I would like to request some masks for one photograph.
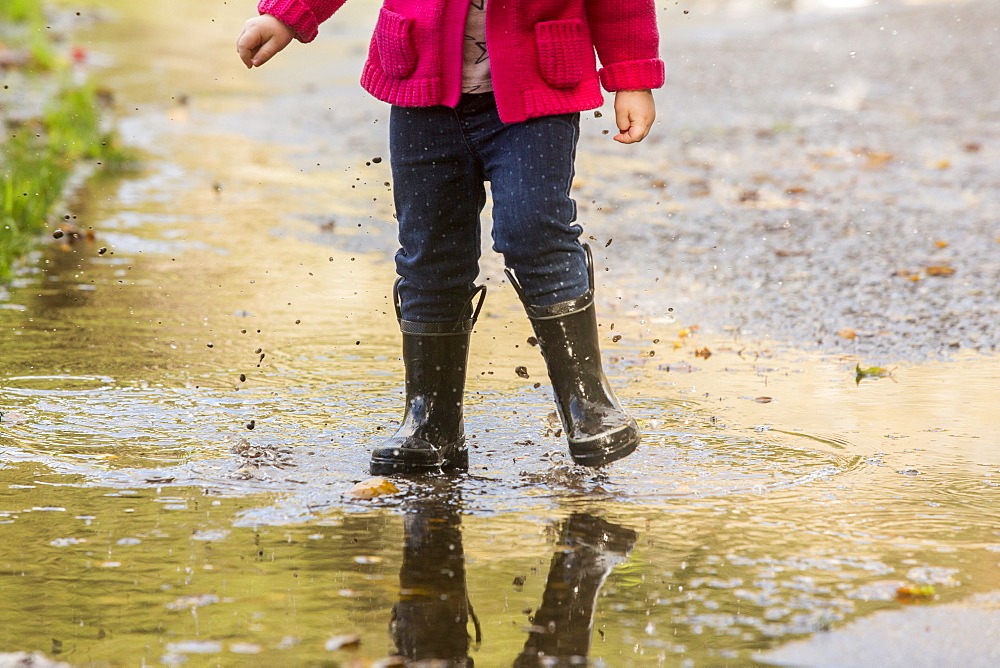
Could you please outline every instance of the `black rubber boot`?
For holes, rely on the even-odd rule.
[[[585,513],[574,513],[565,523],[561,532],[558,550],[551,562],[542,603],[531,618],[532,628],[523,650],[514,663],[515,667],[586,665],[590,647],[593,621],[599,592],[614,566],[626,559],[637,539],[637,534],[632,530]]]
[[[637,423],[624,412],[608,382],[602,367],[594,302],[594,284],[592,259],[589,247],[585,245],[591,288],[580,298],[542,307],[530,305],[519,282],[509,268],[506,273],[522,301],[532,325],[552,383],[558,411],[569,445],[571,457],[575,463],[588,466],[601,466],[632,454],[641,440]]]
[[[473,621],[476,646],[481,640],[481,630],[468,598],[461,527],[460,506],[453,501],[428,501],[420,500],[415,509],[409,509],[404,518],[404,539],[401,569],[399,575],[399,601],[393,606],[389,632],[400,656],[420,665],[427,665],[471,668],[475,664],[469,654],[473,640],[468,631],[469,620]]]
[[[406,407],[403,422],[395,434],[372,453],[370,471],[371,475],[435,474],[445,470],[468,468],[468,453],[464,436],[463,400],[469,344],[472,330],[485,297],[485,285],[475,289],[462,311],[462,320],[443,323],[422,323],[402,320],[396,282],[394,299],[402,336],[402,354],[405,370]]]

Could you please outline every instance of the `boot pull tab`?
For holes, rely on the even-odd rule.
[[[402,320],[401,309],[401,301],[399,293],[399,287],[402,277],[397,277],[394,282],[392,291],[393,297],[393,303],[398,322]]]
[[[586,254],[586,263],[588,274],[588,278],[589,288],[592,293],[595,289],[595,279],[594,274],[592,252],[589,244],[582,244]]]
[[[484,303],[487,291],[487,286],[481,285],[474,289],[462,311],[463,315],[467,311],[476,299],[478,296],[478,301],[475,305],[471,318],[472,324],[475,324],[478,318]]]
[[[586,265],[588,276],[588,284],[590,292],[593,293],[595,289],[595,282],[592,252],[589,244],[583,243],[582,246],[585,251],[586,257]],[[523,288],[510,268],[505,268],[505,273],[507,277],[522,303],[527,307],[529,304],[524,292]]]
[[[487,290],[485,285],[476,286],[462,309],[461,313],[464,314],[472,307],[471,323],[475,324],[483,306]],[[401,300],[399,292],[399,286],[403,278],[398,276],[393,285],[393,302],[397,320],[402,324],[401,304]],[[455,325],[457,331],[461,331],[462,321],[465,318],[461,318]],[[473,308],[473,303],[476,299],[478,295],[478,300]]]
[[[528,303],[523,288],[510,268],[505,268],[504,270],[507,277],[523,305],[527,305]]]

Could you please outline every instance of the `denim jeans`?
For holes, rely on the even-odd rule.
[[[463,95],[457,107],[392,107],[390,119],[390,151],[400,248],[396,256],[402,319],[420,322],[458,321],[479,272],[481,227],[480,216],[486,201],[484,181],[490,181],[493,200],[493,250],[502,254],[507,266],[514,271],[531,306],[547,306],[579,297],[589,289],[585,253],[578,239],[583,229],[576,223],[576,205],[569,195],[574,173],[575,150],[579,136],[579,113],[554,115],[507,125],[500,120],[492,93]]]

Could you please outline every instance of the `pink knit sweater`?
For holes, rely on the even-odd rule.
[[[592,109],[602,104],[601,84],[609,91],[658,88],[664,83],[664,64],[659,58],[654,0],[490,0],[487,4],[486,35],[495,96],[501,120],[510,123],[533,117]],[[384,0],[361,77],[362,86],[377,98],[398,106],[457,105],[461,94],[463,33],[469,0]],[[319,25],[343,5],[346,0],[259,0],[258,12],[274,16],[292,28],[302,42],[315,39]],[[603,67],[598,73],[595,48]]]

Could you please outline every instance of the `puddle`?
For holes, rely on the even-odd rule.
[[[48,246],[10,288],[0,321],[0,648],[39,652],[75,664],[129,661],[281,665],[377,660],[396,654],[504,665],[542,653],[587,656],[594,665],[746,665],[765,650],[907,604],[900,587],[934,587],[919,603],[942,605],[994,590],[1000,551],[1000,457],[996,456],[998,359],[961,352],[943,362],[890,364],[891,376],[856,380],[856,354],[811,352],[734,333],[701,333],[659,303],[633,309],[634,285],[608,271],[600,314],[609,376],[644,431],[643,446],[623,463],[598,472],[571,466],[547,416],[554,410],[529,327],[495,257],[484,257],[483,279],[491,290],[471,348],[466,420],[473,462],[468,475],[398,481],[399,493],[362,501],[348,493],[365,475],[370,448],[397,424],[402,398],[398,335],[389,300],[393,248],[388,167],[382,134],[387,111],[356,89],[354,80],[373,3],[350,5],[329,39],[288,52],[287,68],[240,73],[230,42],[246,8],[216,7],[206,14],[115,2],[121,22],[98,25],[83,37],[117,63],[96,74],[119,91],[123,133],[146,153],[141,174],[96,182],[73,208],[80,224],[95,227],[97,240],[66,251]],[[193,15],[206,53],[192,75],[186,53],[135,47],[150,26]],[[311,124],[331,95],[303,65],[345,58],[322,76],[343,98],[343,108]],[[588,231],[600,240],[615,236],[614,220],[596,215]]]

